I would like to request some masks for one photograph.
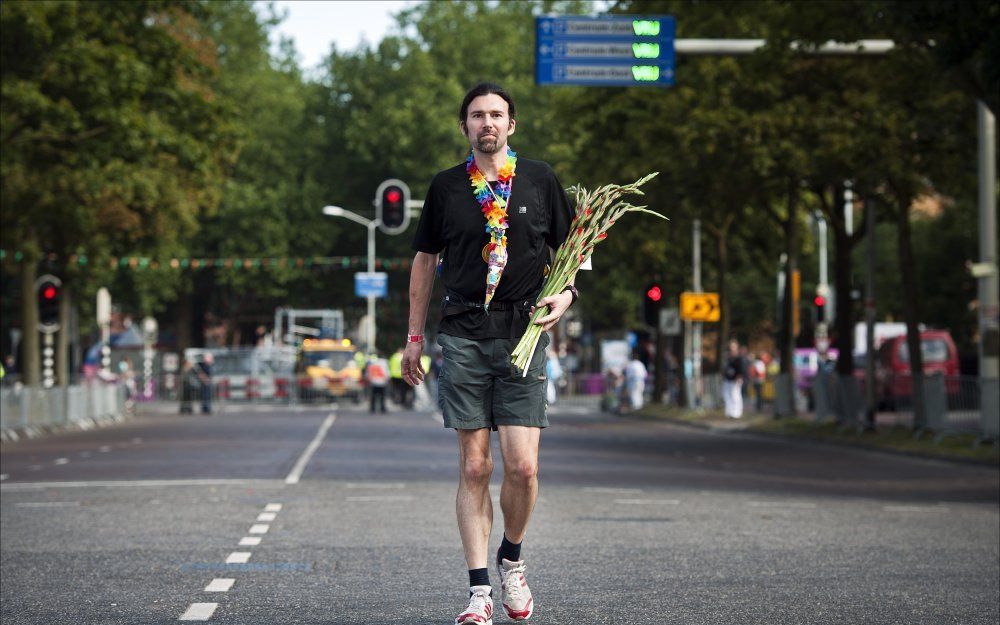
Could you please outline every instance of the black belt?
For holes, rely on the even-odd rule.
[[[487,310],[483,302],[471,302],[454,293],[449,293],[444,296],[442,303],[443,313],[445,316],[474,309],[480,309]],[[502,311],[517,310],[530,311],[531,307],[535,305],[535,298],[529,298],[521,300],[492,300],[487,311]]]

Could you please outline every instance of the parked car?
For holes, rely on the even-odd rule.
[[[876,380],[879,401],[882,406],[891,409],[911,403],[912,385],[908,347],[905,336],[898,336],[884,342],[879,348],[876,358]],[[957,349],[949,332],[945,330],[925,330],[920,333],[924,375],[940,374],[945,376],[946,389],[949,395],[959,394],[960,378],[959,359]]]

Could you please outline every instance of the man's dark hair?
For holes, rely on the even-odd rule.
[[[515,119],[516,115],[514,102],[511,96],[500,85],[490,82],[481,82],[468,91],[462,102],[459,115],[460,121],[464,124],[466,120],[469,104],[476,98],[481,96],[493,94],[497,95],[507,102],[508,106],[508,112],[510,119]]]

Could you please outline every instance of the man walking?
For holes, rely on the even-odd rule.
[[[510,619],[527,620],[535,607],[525,576],[526,566],[519,552],[537,495],[538,449],[541,429],[547,426],[544,371],[547,334],[539,341],[525,377],[511,375],[509,355],[526,329],[534,305],[550,307],[537,323],[548,331],[578,297],[575,287],[536,302],[551,254],[566,238],[574,212],[559,182],[547,163],[519,158],[506,142],[516,127],[514,102],[501,86],[482,82],[467,93],[459,111],[459,128],[473,148],[466,162],[436,174],[428,192],[413,245],[416,254],[411,272],[409,330],[402,366],[404,379],[412,386],[423,381],[425,370],[420,361],[428,303],[439,262],[445,293],[437,339],[443,351],[438,393],[445,426],[457,430],[460,469],[456,508],[459,530],[469,571],[469,605],[455,620],[456,625],[492,625],[493,600],[488,567],[489,541],[493,518],[489,484],[493,466],[490,448],[491,429],[498,432],[505,473],[500,496],[504,535],[494,561],[501,578],[501,602]]]

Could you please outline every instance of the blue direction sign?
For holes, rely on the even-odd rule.
[[[387,294],[387,273],[381,272],[366,273],[364,272],[355,273],[355,292],[357,297],[365,297],[372,296],[378,298],[384,298]]]
[[[674,84],[675,55],[674,44],[676,26],[673,16],[604,16],[598,17],[569,16],[565,17],[536,17],[536,83],[595,86],[656,86],[667,87]]]

